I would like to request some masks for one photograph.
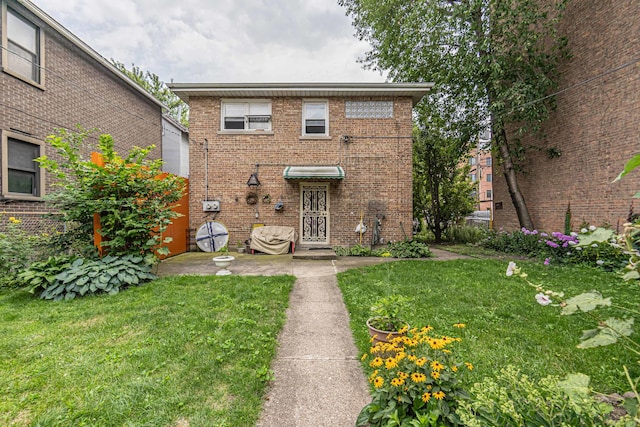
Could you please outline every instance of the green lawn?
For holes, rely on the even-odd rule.
[[[283,324],[293,277],[184,276],[164,278],[113,296],[89,297],[66,302],[46,302],[35,298],[23,291],[0,291],[0,425],[78,426],[254,426],[260,411],[265,386],[271,377],[269,366],[275,354],[276,337]]]
[[[625,391],[630,389],[623,375],[622,365],[629,367],[634,378],[640,376],[638,359],[618,345],[582,350],[576,348],[583,330],[595,328],[595,322],[583,315],[560,316],[558,307],[540,306],[534,298],[536,291],[518,279],[505,277],[507,260],[483,260],[429,261],[401,261],[340,273],[338,278],[351,318],[351,325],[359,348],[363,353],[369,349],[369,343],[365,323],[370,314],[369,308],[379,296],[397,293],[413,298],[412,308],[404,316],[412,326],[432,325],[437,333],[463,337],[463,341],[459,348],[463,359],[474,363],[473,382],[490,375],[510,363],[535,378],[581,371],[590,376],[595,389],[602,392]],[[543,282],[547,288],[565,292],[567,297],[597,288],[606,296],[611,296],[615,302],[637,307],[640,301],[637,285],[628,285],[613,274],[582,267],[546,267],[538,263],[518,261],[533,282]],[[596,311],[606,319],[609,314],[622,314],[614,309]],[[462,330],[451,327],[458,321],[468,326]],[[636,342],[640,335],[637,331],[632,337]]]

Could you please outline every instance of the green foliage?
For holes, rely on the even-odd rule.
[[[375,0],[338,0],[353,19],[357,37],[368,42],[372,47],[363,60],[366,67],[388,72],[390,80],[398,82],[432,81],[435,85],[424,102],[439,112],[431,117],[441,117],[448,126],[474,135],[480,123],[490,124],[492,132],[492,149],[502,165],[511,195],[522,196],[517,184],[517,171],[526,149],[519,139],[526,131],[538,131],[554,105],[554,98],[546,96],[557,87],[558,64],[565,55],[566,40],[557,36],[555,26],[562,17],[565,0],[542,2],[535,0],[489,0],[455,1],[431,0],[409,3],[403,0],[393,0],[382,2]],[[523,197],[513,197],[522,226],[532,229],[531,220]]]
[[[165,82],[161,81],[158,75],[148,71],[143,71],[133,63],[130,71],[124,64],[113,59],[111,59],[112,64],[128,77],[169,108],[169,114],[176,120],[186,127],[189,125],[188,118],[189,109],[188,105],[184,102],[168,88]]]
[[[570,375],[563,380],[556,376],[548,376],[538,381],[532,379],[512,366],[507,366],[494,377],[485,378],[482,382],[477,383],[470,389],[471,399],[460,403],[457,413],[465,426],[472,427],[516,426],[546,426],[555,427],[572,426],[599,427],[607,424],[607,415],[613,410],[610,405],[597,402],[590,393],[588,376],[577,374]]]
[[[0,216],[0,288],[5,287],[11,287],[19,284],[18,275],[28,266],[33,250],[36,246],[37,242],[35,238],[24,231],[20,226],[21,220],[14,217],[8,217],[5,222],[2,214]]]
[[[27,287],[30,293],[39,293],[56,283],[56,276],[71,267],[71,263],[77,258],[71,255],[50,256],[47,260],[33,262],[29,267],[18,275],[18,277],[22,285]]]
[[[390,242],[387,244],[386,251],[391,254],[392,257],[397,258],[424,258],[431,257],[432,254],[427,245],[421,242],[414,240],[408,241]]]
[[[103,238],[102,247],[108,254],[116,256],[129,254],[145,256],[156,251],[161,254],[168,254],[168,249],[159,246],[171,240],[162,238],[162,233],[177,215],[170,206],[182,196],[184,181],[180,178],[169,174],[160,179],[162,161],[147,159],[153,147],[143,148],[134,147],[125,157],[120,157],[114,149],[114,141],[110,135],[100,135],[98,146],[105,165],[100,166],[82,157],[84,141],[91,132],[79,128],[78,132],[70,132],[59,128],[56,135],[49,136],[47,140],[62,158],[61,162],[45,156],[38,159],[42,167],[46,169],[56,178],[57,191],[47,197],[48,203],[59,212],[59,220],[76,225],[71,231],[80,247],[92,245],[94,213],[100,213],[100,233]]]
[[[382,297],[375,302],[370,309],[373,316],[369,321],[369,324],[374,328],[383,331],[397,331],[406,326],[407,322],[403,318],[401,314],[406,311],[409,306],[411,299],[403,296],[394,294],[392,295]]]
[[[478,243],[486,239],[490,235],[490,230],[485,228],[465,225],[455,225],[447,229],[446,238],[449,242],[456,243],[469,243],[473,244]]]
[[[415,132],[413,148],[413,174],[414,216],[418,218],[424,218],[426,225],[434,234],[436,243],[441,243],[443,234],[461,219],[467,214],[473,211],[474,203],[473,193],[475,186],[468,178],[469,166],[460,167],[461,162],[466,158],[472,136],[466,132],[455,132],[435,113],[425,106],[420,111],[418,125],[421,129]],[[424,117],[432,114],[434,117]]]
[[[499,232],[492,231],[482,245],[490,249],[505,253],[517,255],[532,256],[538,255],[542,247],[540,244],[540,237],[538,234],[528,233],[522,230],[518,230],[511,233],[501,231]]]
[[[565,213],[564,229],[564,233],[565,235],[569,235],[571,233],[572,229],[572,217],[570,203],[567,205],[567,209]]]
[[[39,293],[42,299],[52,300],[73,299],[77,296],[106,293],[113,295],[126,288],[133,285],[140,285],[157,277],[151,273],[153,258],[149,256],[146,258],[141,256],[125,255],[120,257],[108,256],[94,260],[82,258],[77,258],[65,269],[55,276],[53,281],[41,281],[41,283],[33,283],[32,293]],[[57,266],[51,266],[52,270]]]

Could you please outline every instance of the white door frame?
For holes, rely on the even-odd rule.
[[[300,203],[300,218],[299,222],[300,230],[300,244],[303,246],[325,246],[329,244],[330,240],[330,184],[325,182],[301,182],[299,195]],[[311,240],[305,241],[305,222],[304,199],[303,193],[305,189],[311,187],[315,187],[320,190],[324,189],[326,196],[324,202],[324,206],[322,206],[322,200],[318,207],[320,208],[324,207],[323,211],[324,215],[320,215],[325,218],[324,223],[324,233],[326,239],[321,241],[315,240]]]

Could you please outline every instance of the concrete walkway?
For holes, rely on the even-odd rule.
[[[291,293],[286,323],[278,338],[279,343],[277,354],[272,366],[275,376],[275,380],[268,391],[262,413],[258,423],[258,427],[342,427],[353,426],[360,411],[370,400],[368,384],[360,365],[358,351],[355,346],[349,326],[349,317],[337,284],[336,272],[395,260],[386,258],[342,257],[336,260],[315,260],[293,259],[291,255],[251,255],[231,253],[236,259],[229,268],[232,273],[242,275],[265,275],[290,274],[297,278]],[[179,274],[214,274],[218,269],[212,263],[210,253],[186,253],[161,262],[158,272],[159,276]],[[433,260],[446,260],[466,257],[435,249]]]

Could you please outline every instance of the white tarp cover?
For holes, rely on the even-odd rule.
[[[264,226],[256,228],[252,231],[250,248],[267,254],[271,254],[275,255],[280,254],[285,254],[289,252],[291,242],[295,242],[296,238],[295,230],[293,227],[279,226]]]

